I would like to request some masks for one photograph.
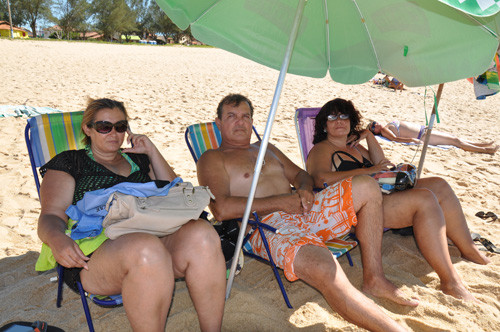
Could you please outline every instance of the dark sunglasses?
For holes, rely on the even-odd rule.
[[[90,128],[94,128],[98,133],[105,134],[110,133],[114,127],[117,133],[123,133],[127,131],[128,127],[128,121],[126,120],[122,120],[115,123],[114,124],[108,121],[99,121],[92,123],[88,124],[89,129]]]
[[[347,114],[339,113],[341,114],[336,113],[338,114],[331,114],[327,116],[328,121],[334,121],[338,119],[342,120],[346,120],[350,118],[351,117]]]
[[[374,121],[375,122],[372,122],[370,129],[371,132],[374,132],[376,124],[378,123]]]

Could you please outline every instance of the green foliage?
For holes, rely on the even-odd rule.
[[[66,39],[78,38],[79,34],[76,32],[85,32],[88,28],[87,19],[90,15],[90,5],[87,0],[56,0],[54,8],[58,11],[58,17],[55,18],[55,22],[60,26]]]
[[[53,4],[53,0],[11,0],[10,2],[14,25],[19,25],[27,23],[30,27],[32,31],[34,37],[36,38],[36,34],[37,20],[41,19],[45,19],[52,20],[53,17],[51,8]]]
[[[132,32],[137,31],[136,19],[136,15],[127,4],[125,0],[93,0],[93,12],[95,16],[96,24],[96,28],[104,35],[104,39],[109,40],[115,35],[119,38],[121,34],[129,34]]]
[[[150,30],[163,35],[166,39],[170,37],[177,43],[182,36],[186,36],[191,39],[193,38],[189,28],[184,31],[180,30],[165,13],[158,5],[156,2],[151,2],[151,3],[148,9],[148,14],[150,18],[150,22],[149,27]]]

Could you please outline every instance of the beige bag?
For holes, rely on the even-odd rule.
[[[190,182],[183,182],[177,184],[169,190],[168,195],[162,196],[138,197],[117,192],[113,193],[109,198],[106,205],[107,215],[103,221],[106,236],[111,239],[115,239],[122,235],[135,232],[147,233],[161,237],[175,232],[184,224],[193,219],[198,219],[201,213],[209,204],[210,198],[215,199],[208,187],[194,187]]]

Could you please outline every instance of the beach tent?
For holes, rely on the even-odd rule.
[[[11,37],[11,33],[10,28],[11,30],[10,24],[6,21],[0,21],[0,36],[3,37]],[[29,38],[28,33],[26,30],[14,26],[12,27],[14,38]]]
[[[382,1],[364,0],[340,1],[325,0],[156,0],[158,4],[182,31],[190,26],[193,36],[204,43],[224,49],[280,71],[277,84],[257,160],[241,228],[245,231],[250,212],[285,77],[287,72],[312,77],[324,77],[328,72],[333,80],[346,84],[360,84],[368,81],[380,71],[397,78],[408,86],[421,86],[441,83],[479,75],[488,67],[498,46],[498,34],[491,28],[461,11],[434,0],[386,0]],[[225,294],[229,297],[236,269],[237,259],[235,255]],[[235,253],[239,253],[244,235],[244,231],[239,235]]]

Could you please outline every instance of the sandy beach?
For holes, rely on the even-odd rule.
[[[1,74],[0,105],[46,106],[66,111],[84,110],[88,97],[96,98],[107,97],[125,101],[130,116],[133,132],[148,134],[178,174],[186,181],[197,182],[195,165],[184,142],[184,130],[191,123],[213,121],[219,100],[229,93],[241,93],[253,100],[255,108],[254,125],[263,134],[278,75],[278,72],[222,50],[214,48],[174,46],[124,45],[44,41],[25,41],[0,39],[0,70]],[[27,117],[0,117],[0,187],[0,326],[15,320],[43,320],[69,331],[87,331],[87,326],[79,297],[66,287],[62,308],[56,308],[56,284],[49,280],[56,275],[54,271],[39,274],[33,269],[41,248],[36,229],[40,207],[23,134]],[[413,238],[396,235],[388,231],[383,238],[383,265],[386,276],[405,292],[420,298],[420,305],[415,308],[404,307],[376,298],[371,298],[390,316],[410,331],[500,331],[500,255],[488,253],[492,263],[484,267],[462,259],[456,247],[449,246],[452,262],[470,291],[481,303],[467,303],[444,294],[439,289],[439,278],[419,252]],[[247,257],[242,272],[236,277],[230,299],[226,302],[223,331],[362,331],[358,327],[347,322],[332,310],[317,291],[302,282],[284,283],[294,309],[285,306],[270,267]],[[433,87],[406,88],[400,93],[371,83],[349,86],[333,82],[329,77],[318,79],[287,75],[270,141],[302,167],[293,119],[295,108],[317,107],[336,97],[351,99],[367,120],[371,118],[382,123],[397,119],[425,124],[425,109],[430,113],[433,103]],[[441,176],[449,182],[460,200],[470,228],[500,247],[500,221],[488,222],[475,216],[478,211],[500,213],[500,154],[492,155],[472,153],[457,149],[429,148],[422,176]],[[439,109],[440,122],[435,128],[452,133],[464,139],[500,142],[500,94],[477,102],[471,84],[465,80],[445,84]],[[166,331],[199,331],[198,320],[184,282],[177,282]],[[96,331],[131,331],[123,308],[105,309],[90,304]],[[419,163],[419,147],[380,142],[390,161]],[[351,282],[359,290],[363,279],[359,247],[352,251],[354,266],[350,267],[345,256],[338,259]]]

